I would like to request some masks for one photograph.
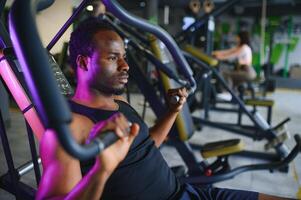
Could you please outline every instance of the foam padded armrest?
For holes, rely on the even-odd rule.
[[[183,49],[188,52],[202,61],[206,63],[211,67],[216,67],[218,64],[218,60],[202,52],[202,50],[191,45],[188,45],[188,44],[184,46]]]
[[[203,146],[201,150],[201,153],[204,158],[214,157],[226,155],[242,151],[244,148],[244,144],[242,140],[238,139],[231,139],[229,140],[223,140],[221,141],[208,143]]]
[[[263,99],[247,99],[244,101],[246,105],[257,106],[261,106],[270,107],[268,106],[272,107],[274,105],[274,101],[273,100]]]

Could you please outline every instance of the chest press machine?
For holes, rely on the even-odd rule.
[[[280,168],[279,164],[283,161],[272,163],[274,164],[247,166],[243,166],[238,169],[219,171],[215,174],[219,175],[215,177],[214,175],[210,177],[202,176],[199,174],[204,174],[204,167],[197,162],[191,151],[191,148],[187,141],[190,138],[194,131],[190,112],[186,105],[176,121],[176,125],[170,134],[169,138],[176,147],[184,161],[188,169],[188,173],[186,175],[193,177],[196,184],[207,184],[231,178],[242,172],[254,169],[270,169],[276,166]],[[135,40],[131,40],[126,34],[122,34],[119,27],[115,26],[117,25],[109,21],[115,28],[117,28],[118,32],[130,41],[128,43],[129,47],[128,56],[128,62],[131,67],[130,72],[131,77],[134,78],[138,86],[147,99],[156,116],[159,118],[162,114],[162,109],[165,110],[166,106],[162,100],[163,98],[158,97],[151,85],[147,80],[148,77],[140,70],[143,68],[138,61],[140,56],[145,56],[145,52],[140,52],[142,51],[135,42]],[[231,154],[234,151],[241,151],[242,146],[239,140],[233,140],[235,141],[230,141],[212,144],[208,144],[203,150],[203,155],[207,157],[212,155],[217,156],[222,156]],[[138,19],[132,16],[123,9],[122,13],[118,13],[118,17],[120,21],[129,25],[134,26],[138,29],[146,30],[153,33],[150,29],[144,29],[143,25],[142,25],[137,22],[131,22]],[[172,80],[176,75],[171,76],[167,72],[165,76],[163,72],[161,74],[165,80],[161,82],[165,90],[172,87],[176,87],[184,81],[176,81]],[[175,64],[173,63],[161,63],[154,62],[150,59],[148,60],[158,67],[158,69],[162,69],[162,64],[167,66]],[[153,46],[153,51],[158,60],[158,52],[160,53],[158,46],[150,41],[151,46]],[[115,14],[120,8],[115,4],[113,10],[116,11],[111,13]],[[184,77],[191,77],[190,73],[185,74],[182,70]],[[164,96],[164,91],[160,91],[162,96]],[[219,160],[215,165],[220,166]],[[183,178],[188,182],[191,180]],[[179,84],[177,85],[170,86],[171,84]],[[156,38],[152,40],[156,43]],[[174,71],[170,68],[168,69]],[[219,148],[221,146],[224,148]],[[103,17],[104,20],[107,20]]]
[[[5,81],[7,85],[13,85],[17,87],[10,87],[11,93],[15,94],[14,99],[23,99],[16,103],[24,113],[27,113],[25,117],[32,129],[38,140],[42,137],[43,132],[47,129],[54,129],[58,133],[58,137],[61,143],[68,153],[80,159],[87,159],[94,156],[106,146],[102,146],[101,141],[97,141],[89,146],[81,146],[75,143],[68,131],[67,125],[71,119],[70,112],[67,108],[61,95],[54,77],[58,78],[60,83],[64,83],[62,89],[66,89],[66,94],[71,94],[72,92],[64,80],[59,68],[55,68],[56,65],[50,66],[49,62],[49,58],[39,39],[35,25],[31,7],[31,1],[27,0],[18,0],[15,1],[10,14],[10,23],[11,37],[13,41],[13,46],[17,57],[20,62],[21,70],[14,72],[11,68],[18,69],[15,58],[12,63],[8,60],[15,54],[10,54],[9,48],[4,49],[4,55],[1,59],[1,77],[7,78]],[[1,187],[15,195],[19,199],[33,199],[35,190],[19,181],[20,170],[11,165],[12,156],[8,154],[9,172],[8,178],[1,178]],[[261,165],[255,169],[265,169],[276,168],[280,166],[285,165],[293,159],[299,151],[300,147],[300,141],[296,136],[297,145],[288,156],[282,161],[273,165]],[[114,1],[104,1],[107,7],[111,9],[111,13],[123,15],[113,6],[119,5]],[[19,73],[22,71],[25,77],[25,84],[21,83],[22,78],[18,78],[14,75]],[[183,59],[180,55],[177,62],[183,65]],[[83,9],[88,1],[84,1],[79,7]],[[5,129],[2,125],[1,135],[5,135]],[[200,176],[187,182],[197,180],[199,182]],[[28,92],[25,88],[24,85],[28,86]],[[37,162],[37,155],[33,162]],[[27,104],[22,104],[24,100]],[[16,95],[20,92],[22,95]],[[31,105],[33,101],[35,106]],[[209,183],[210,181],[203,179]],[[53,71],[56,71],[54,76]],[[18,171],[19,175],[15,172]]]

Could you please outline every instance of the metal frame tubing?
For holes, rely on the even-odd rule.
[[[22,176],[26,174],[31,171],[34,167],[34,165],[33,161],[27,161],[29,162],[25,163],[17,168],[18,174],[20,176]],[[39,157],[37,160],[38,164],[41,164],[41,160]]]
[[[55,1],[56,0],[39,0],[37,4],[37,10],[40,11],[45,9],[51,6]]]
[[[218,182],[224,180],[232,179],[235,176],[242,173],[247,171],[264,170],[270,170],[279,169],[287,166],[298,154],[301,150],[301,142],[300,137],[297,133],[294,137],[296,144],[292,151],[282,160],[277,162],[274,162],[266,164],[259,164],[247,165],[235,168],[224,173],[211,176],[203,176],[183,178],[179,180],[182,182],[194,184],[208,184]]]
[[[6,131],[4,123],[1,112],[0,110],[0,135],[2,143],[3,149],[5,155],[6,161],[8,168],[8,178],[10,182],[12,189],[12,193],[15,195],[18,200],[19,198],[20,200],[21,196],[18,185],[19,179],[17,172],[15,169],[14,163],[13,159],[12,154],[8,140]],[[2,176],[0,180],[0,185],[3,189],[6,184],[3,180],[5,176]]]
[[[73,13],[65,23],[62,27],[57,33],[47,46],[47,50],[50,51],[52,48],[57,42],[69,27],[74,21],[74,19],[78,17],[81,11],[86,7],[88,3],[92,1],[93,0],[83,0],[79,6],[76,9]]]
[[[28,140],[30,148],[32,159],[34,169],[36,180],[38,186],[41,178],[41,173],[40,171],[38,159],[39,159],[36,148],[35,144],[34,135],[32,130],[28,122],[26,122],[26,126],[27,130]]]
[[[30,133],[29,141],[31,152],[33,162],[28,163],[24,164],[16,169],[15,170],[9,145],[4,127],[1,126],[3,136],[2,134],[3,143],[3,147],[7,161],[8,171],[6,174],[1,177],[1,187],[11,193],[15,195],[17,199],[34,199],[35,190],[32,188],[24,184],[20,181],[21,176],[35,168],[35,177],[38,185],[40,178],[40,171],[39,167],[38,158],[35,147],[35,143],[31,128],[26,123],[29,135]],[[36,126],[35,130],[38,138],[43,130],[39,128],[39,121],[32,117],[37,115],[34,113],[32,105],[23,88],[20,83],[22,81],[20,73],[17,68],[16,63],[12,54],[11,48],[4,48],[4,55],[1,60],[0,65],[0,75],[8,88],[10,92],[11,96],[13,96],[20,109],[23,113],[27,123],[27,121],[34,122]],[[3,46],[7,47],[11,44],[9,39],[4,41]],[[0,35],[1,40],[7,33],[5,29],[3,29]],[[18,79],[16,78],[16,74],[18,75]],[[25,86],[24,81],[23,82],[23,86]]]
[[[0,24],[0,36],[1,34],[0,43],[0,48],[3,49],[9,46],[12,46],[11,43],[8,32],[7,31],[5,27],[1,21]]]
[[[166,108],[157,95],[152,84],[147,81],[147,78],[141,70],[139,63],[132,53],[132,51],[128,51],[128,61],[130,66],[133,66],[130,68],[130,72],[129,72],[136,82],[140,90],[144,95],[148,101],[152,109],[157,117],[161,117],[164,113],[166,109]]]
[[[129,45],[133,46],[133,48],[137,49],[145,55],[151,63],[152,63],[165,73],[168,77],[172,79],[178,83],[182,86],[186,86],[188,84],[186,81],[182,80],[168,67],[155,57],[149,50],[145,48],[133,39],[130,39],[130,37],[128,33],[122,29],[108,18],[105,14],[100,17],[103,21],[104,20],[114,27],[117,32],[124,38],[127,38],[129,41]],[[145,44],[145,41],[141,40],[138,38],[141,42]]]
[[[65,150],[73,156],[82,160],[91,158],[98,154],[105,146],[101,141],[94,141],[88,145],[79,145],[71,135],[68,124],[71,122],[71,113],[67,105],[66,101],[60,93],[48,61],[46,52],[40,40],[35,21],[35,9],[32,9],[33,3],[29,0],[16,0],[12,6],[9,16],[9,24],[12,42],[15,48],[16,54],[24,71],[25,78],[33,97],[36,106],[38,111],[41,115],[42,121],[46,128],[50,129],[54,129],[57,133],[58,138]],[[47,86],[47,90],[45,92],[45,86]]]
[[[201,66],[205,67],[207,69],[211,70],[227,91],[231,94],[233,101],[233,102],[238,104],[243,113],[245,113],[254,124],[256,128],[258,128],[262,135],[263,133],[265,138],[268,140],[271,140],[277,137],[276,133],[271,127],[267,128],[262,126],[260,123],[245,106],[243,101],[234,93],[226,83],[222,76],[221,76],[215,68],[211,68],[207,66],[202,62],[189,53],[184,51],[183,50],[183,54],[190,59]],[[280,157],[284,157],[289,154],[288,153],[288,149],[283,143],[279,143],[275,148]],[[201,120],[206,122],[209,126],[210,123],[213,127],[214,126],[214,122],[210,122],[205,120]],[[223,128],[229,129],[231,127],[228,127],[224,126]],[[238,133],[238,132],[234,130],[236,129],[232,130]]]
[[[206,38],[207,36],[206,41],[206,51],[205,49],[206,54],[211,55],[211,54],[213,50],[213,46],[214,40],[213,42],[214,37],[215,27],[215,18],[211,15],[210,15],[207,22],[207,31]]]

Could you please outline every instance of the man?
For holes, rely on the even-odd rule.
[[[39,188],[37,199],[107,199],[111,200],[120,199],[162,200],[171,199],[277,199],[253,192],[218,189],[203,190],[187,185],[181,185],[164,160],[158,148],[164,140],[172,126],[187,97],[187,92],[184,88],[169,90],[167,99],[174,95],[178,95],[180,99],[178,103],[172,104],[166,114],[155,126],[149,129],[137,113],[121,96],[128,79],[128,73],[129,67],[125,60],[125,50],[123,42],[119,35],[109,26],[93,18],[82,22],[72,34],[70,41],[70,57],[77,74],[77,85],[75,94],[69,102],[73,112],[73,120],[70,127],[73,135],[79,143],[86,143],[99,135],[105,130],[113,130],[121,138],[93,160],[80,162],[67,154],[58,143],[54,133],[49,131],[45,135],[41,142],[40,149],[44,172]],[[128,134],[128,120],[133,123]]]

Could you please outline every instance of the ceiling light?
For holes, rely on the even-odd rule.
[[[91,5],[89,5],[85,8],[89,11],[93,11],[93,6]]]

